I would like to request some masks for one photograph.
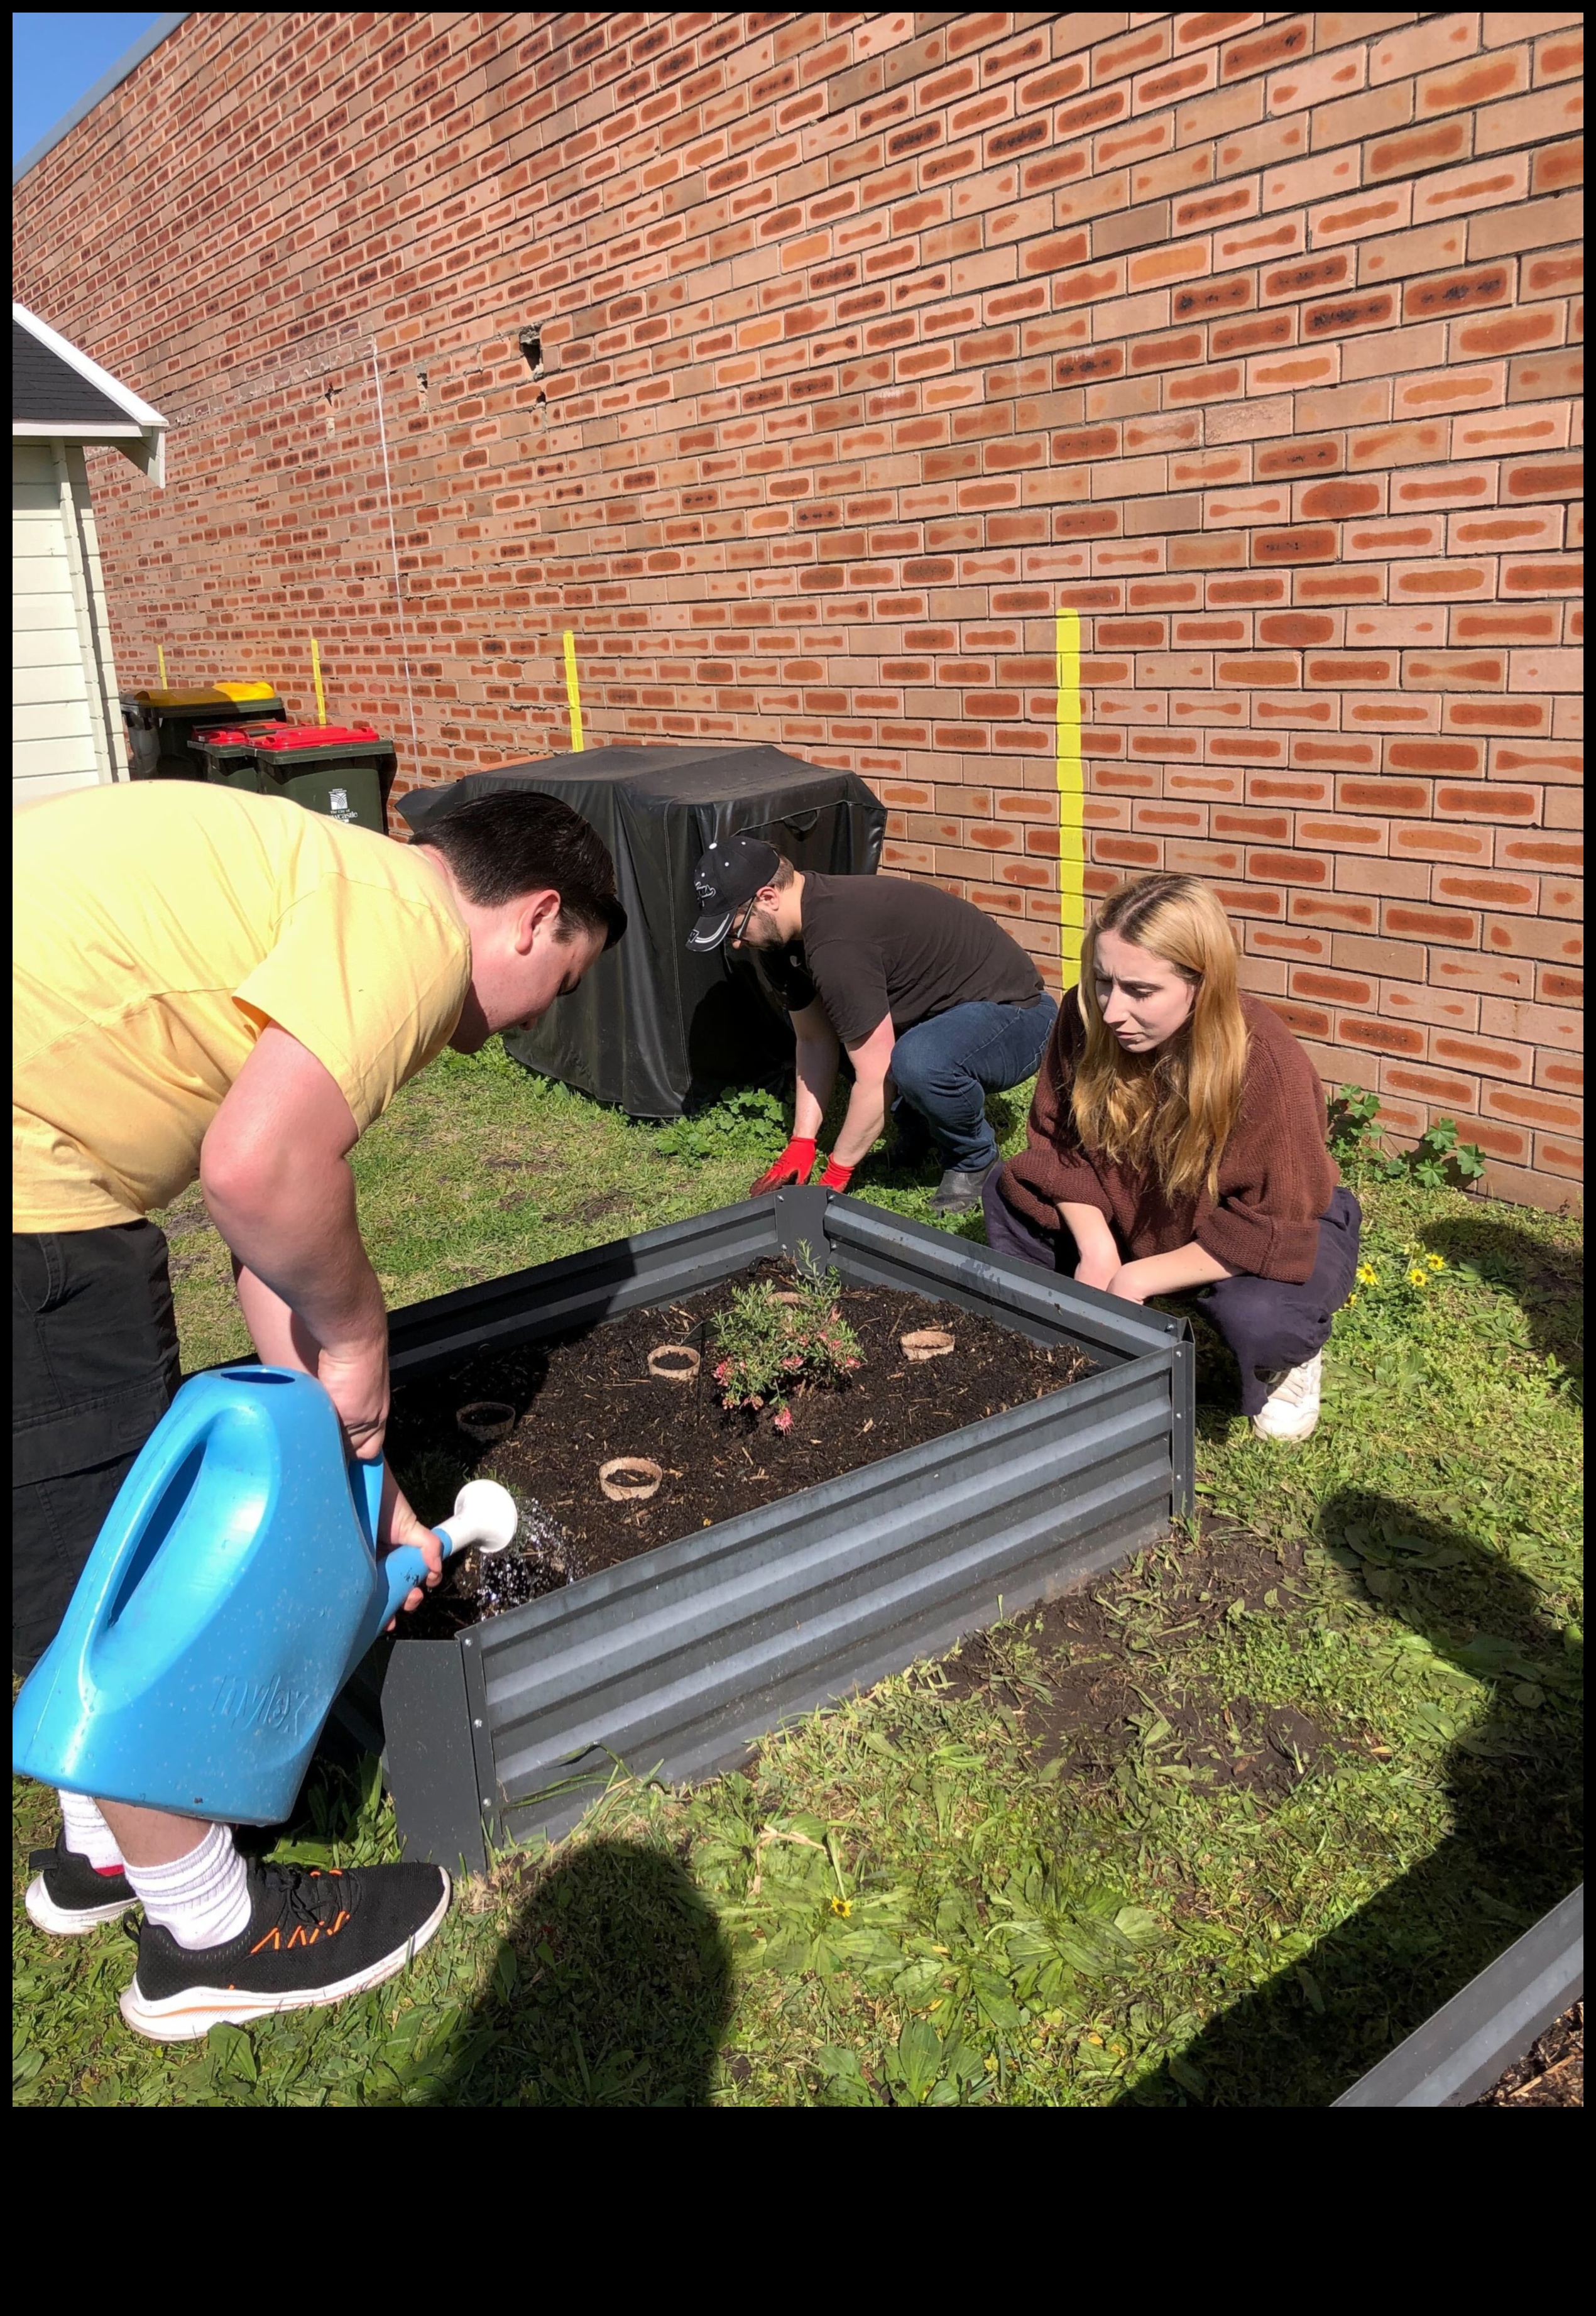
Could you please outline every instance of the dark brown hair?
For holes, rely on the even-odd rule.
[[[626,912],[617,898],[615,868],[608,847],[593,825],[566,803],[541,791],[522,790],[462,802],[431,818],[411,841],[440,851],[468,898],[478,906],[492,907],[534,891],[554,890],[560,897],[560,931],[566,939],[574,929],[603,933],[605,949],[614,946],[627,930]]]

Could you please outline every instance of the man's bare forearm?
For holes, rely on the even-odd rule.
[[[856,1077],[843,1124],[835,1142],[833,1155],[837,1163],[851,1167],[858,1165],[880,1136],[885,1122],[885,1080]]]
[[[840,1051],[835,1041],[800,1039],[796,1047],[796,1091],[793,1136],[811,1140],[818,1139],[826,1105],[834,1087]]]

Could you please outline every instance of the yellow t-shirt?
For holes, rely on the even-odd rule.
[[[339,1084],[361,1132],[448,1040],[470,983],[470,938],[440,877],[418,851],[277,799],[188,782],[149,781],[82,790],[26,807],[13,816],[13,1231],[78,1230],[134,1220],[171,1200],[197,1176],[202,1137],[268,1020],[307,1046]]]

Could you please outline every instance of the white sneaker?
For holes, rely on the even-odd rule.
[[[1322,1352],[1306,1363],[1269,1378],[1270,1394],[1262,1411],[1251,1420],[1253,1432],[1259,1439],[1298,1442],[1307,1439],[1315,1430],[1320,1419],[1323,1360]]]

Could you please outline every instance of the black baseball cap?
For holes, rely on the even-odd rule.
[[[746,835],[736,835],[709,847],[700,857],[694,872],[694,886],[702,908],[686,944],[691,951],[713,949],[724,940],[737,911],[773,881],[782,857],[770,842]]]

